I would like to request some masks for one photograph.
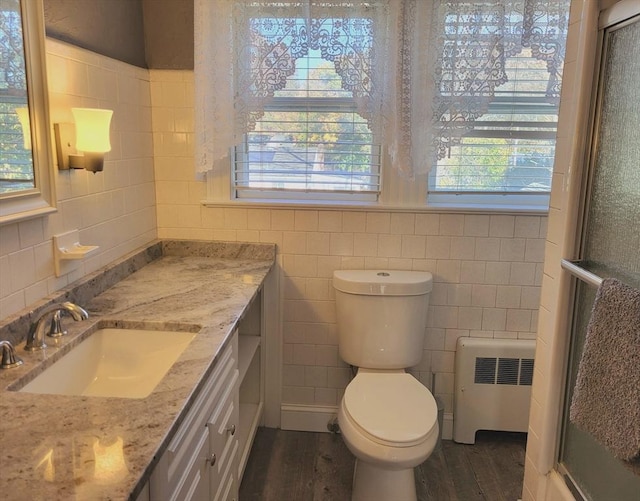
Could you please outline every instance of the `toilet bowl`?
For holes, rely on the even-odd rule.
[[[433,277],[429,272],[389,270],[336,270],[332,276],[336,297],[336,314],[340,356],[346,363],[358,368],[357,376],[347,385],[339,410],[338,420],[344,441],[356,458],[353,485],[352,501],[416,501],[416,494],[413,468],[425,461],[435,447],[438,439],[437,405],[429,390],[404,370],[414,366],[422,359],[429,298],[432,289]]]
[[[401,371],[380,371],[360,369],[354,379],[347,387],[339,409],[338,421],[344,441],[356,459],[352,497],[353,501],[416,501],[416,496],[413,468],[424,462],[434,449],[438,438],[437,405],[431,393],[411,375]]]

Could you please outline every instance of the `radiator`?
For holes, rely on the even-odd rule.
[[[454,424],[453,438],[456,443],[475,444],[475,433],[479,430],[512,431],[527,432],[534,362],[535,340],[524,340],[469,338],[458,338],[455,365]]]

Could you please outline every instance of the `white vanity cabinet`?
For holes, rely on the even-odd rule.
[[[257,427],[261,422],[264,403],[264,385],[262,352],[261,348],[264,329],[262,315],[262,291],[260,291],[230,339],[187,414],[152,473],[150,481],[148,498],[143,490],[142,499],[153,501],[206,501],[237,501],[239,485],[251,448]]]
[[[202,501],[216,499],[221,481],[228,481],[224,474],[230,474],[232,484],[237,485],[233,464],[237,464],[237,440],[235,431],[238,421],[237,334],[233,338],[222,354],[184,420],[173,437],[151,476],[150,485],[150,500]]]

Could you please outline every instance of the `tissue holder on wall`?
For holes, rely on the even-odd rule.
[[[58,166],[60,170],[77,169],[85,169],[95,173],[103,170],[104,154],[111,150],[109,132],[112,110],[83,108],[72,108],[75,124],[54,124],[54,131],[56,143]],[[75,131],[75,142],[73,137]],[[75,144],[75,148],[71,145]]]

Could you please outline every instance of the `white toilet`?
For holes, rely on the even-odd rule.
[[[346,362],[358,368],[357,374],[347,387],[339,409],[338,421],[345,443],[356,458],[352,501],[416,501],[416,494],[413,468],[426,460],[434,449],[438,438],[437,405],[429,390],[403,369],[418,364],[422,358],[429,297],[432,287],[432,274],[424,272],[365,270],[340,270],[333,273],[333,285],[335,289],[340,356]]]

